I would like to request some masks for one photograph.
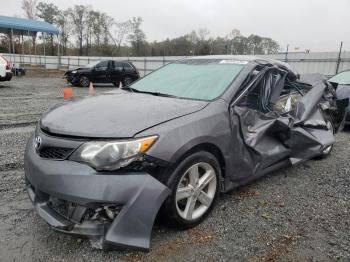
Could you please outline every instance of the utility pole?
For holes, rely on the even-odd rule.
[[[340,47],[338,55],[337,63],[336,67],[336,71],[335,74],[336,74],[338,73],[341,60],[341,53],[342,51],[343,41],[341,41]]]
[[[289,44],[287,44],[287,46],[285,54],[285,62],[288,62],[288,56]]]

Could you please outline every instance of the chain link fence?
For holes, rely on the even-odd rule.
[[[28,68],[32,66],[40,66],[47,69],[59,69],[64,70],[82,67],[88,64],[102,60],[122,60],[132,62],[137,68],[143,76],[168,63],[185,58],[185,56],[148,57],[101,57],[67,56],[52,56],[32,55],[10,54],[2,54],[17,67]],[[318,52],[312,53],[296,52],[287,54],[283,53],[270,55],[260,55],[258,57],[274,59],[287,62],[300,73],[319,73],[330,76],[350,68],[350,52],[342,52],[340,56],[338,52]]]

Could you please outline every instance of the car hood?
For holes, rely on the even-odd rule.
[[[204,101],[198,101],[163,97],[146,94],[132,93],[125,91],[119,90],[113,92],[102,94],[64,103],[56,106],[44,114],[40,122],[42,129],[54,134],[84,137],[107,138],[129,138],[144,130],[159,124],[203,109],[209,103]]]

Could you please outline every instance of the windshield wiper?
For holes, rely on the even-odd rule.
[[[138,92],[136,93],[141,92],[137,89],[133,88],[129,86],[125,86],[120,89],[127,90],[133,92]]]
[[[143,91],[127,86],[122,88],[123,90],[127,90],[132,92],[139,93],[148,94],[156,96],[169,97],[174,98],[178,98],[180,97],[168,94],[157,92],[147,91]]]

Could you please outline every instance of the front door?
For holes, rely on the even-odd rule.
[[[93,80],[93,82],[100,83],[107,83],[111,82],[110,78],[109,69],[109,61],[103,61],[99,63],[98,63],[93,70],[92,76]]]
[[[330,96],[325,96],[328,86],[321,81],[313,85],[301,82],[294,76],[290,76],[287,70],[271,66],[266,66],[249,81],[233,102],[230,108],[232,126],[238,127],[239,135],[244,146],[241,153],[244,157],[247,172],[246,176],[256,176],[268,169],[283,162],[295,164],[319,155],[323,150],[334,143],[334,135],[329,124],[331,120],[329,115],[322,109],[334,102]],[[323,101],[324,97],[329,97],[330,101]],[[238,133],[232,135],[237,137]]]
[[[119,84],[122,78],[122,74],[123,68],[122,63],[117,61],[110,61],[112,62],[112,66],[110,70],[111,80],[112,83]]]

